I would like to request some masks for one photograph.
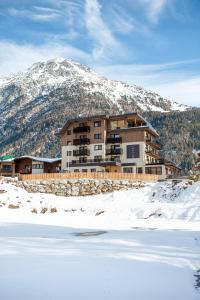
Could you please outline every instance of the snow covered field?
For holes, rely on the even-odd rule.
[[[149,184],[145,188],[87,197],[72,197],[68,198],[45,194],[29,194],[25,191],[5,183],[0,183],[0,300],[51,300],[78,299],[141,300],[161,299],[166,300],[195,300],[200,298],[200,183],[196,183],[191,186],[186,182],[176,184],[166,183]]]

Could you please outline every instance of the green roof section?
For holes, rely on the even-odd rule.
[[[9,160],[10,159],[14,159],[14,156],[10,155],[5,155],[0,157],[0,161]]]

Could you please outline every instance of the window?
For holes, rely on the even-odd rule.
[[[113,133],[115,134],[110,134],[110,137],[113,138],[119,138],[121,136],[119,134]]]
[[[124,122],[124,120],[118,120],[114,121],[111,121],[111,129],[117,129],[124,128],[125,127]]]
[[[143,168],[141,167],[137,167],[136,170],[137,175],[138,174],[142,174],[143,172]]]
[[[94,145],[94,150],[102,150],[102,145]]]
[[[133,173],[133,168],[131,167],[124,167],[123,170],[124,173]]]
[[[128,128],[136,126],[135,125],[135,124],[133,120],[128,120],[127,123]]]
[[[73,155],[72,154],[72,151],[67,151],[66,155],[69,156]]]
[[[5,171],[12,171],[12,166],[10,165],[2,165],[2,170]]]
[[[94,127],[101,127],[101,121],[95,121],[94,123]]]
[[[67,145],[72,145],[72,142],[71,141],[67,141]]]
[[[87,146],[81,146],[80,145],[79,150],[87,150]]]
[[[117,145],[111,145],[111,149],[113,150],[120,149],[120,144],[115,144]]]
[[[139,155],[139,145],[137,144],[135,145],[127,145],[127,158],[137,158],[141,157]]]
[[[25,165],[25,172],[29,172],[27,173],[31,172],[31,170],[32,166],[30,165]]]
[[[32,167],[34,169],[43,169],[43,164],[33,164]]]
[[[87,157],[80,157],[79,159],[79,163],[86,163],[87,161]]]
[[[79,170],[80,169],[74,169],[75,174],[77,172],[78,174]]]
[[[148,174],[154,174],[161,175],[162,173],[162,167],[146,167],[145,169],[145,173]]]
[[[67,135],[71,135],[71,130],[67,130]]]
[[[102,156],[100,155],[96,155],[98,156],[94,156],[94,160],[95,162],[99,162],[102,161]]]
[[[94,139],[101,139],[101,134],[99,133],[95,134],[94,135]]]
[[[111,156],[111,161],[121,162],[120,161],[120,156]]]
[[[81,169],[83,170],[81,171],[86,173],[88,170],[86,169]]]
[[[91,169],[91,172],[96,172],[96,169]]]

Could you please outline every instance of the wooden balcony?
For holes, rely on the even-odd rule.
[[[156,162],[146,162],[147,167],[149,165],[163,165],[165,163],[164,159],[157,159]]]
[[[74,139],[73,141],[73,145],[85,145],[88,144],[86,145],[90,144],[90,139],[86,138],[83,138],[79,139]]]
[[[120,160],[116,160],[113,158],[105,159],[107,158],[97,159],[87,159],[87,157],[84,161],[79,159],[80,160],[72,160],[69,165],[71,167],[79,166],[83,165],[88,166],[98,166],[115,165],[121,165],[121,161]]]
[[[73,152],[73,156],[89,156],[90,155],[90,151],[87,149],[82,149],[78,150],[74,150]]]
[[[122,137],[108,137],[106,141],[106,142],[111,144],[118,143],[122,143]]]
[[[111,148],[106,150],[106,155],[121,155],[123,153],[123,149],[122,148],[118,148],[114,149]]]
[[[77,133],[90,132],[90,126],[80,126],[73,128],[73,133]]]
[[[160,157],[157,153],[152,151],[153,150],[146,150],[146,154],[154,158],[159,160],[160,158]]]
[[[160,150],[161,149],[161,145],[159,143],[156,139],[149,138],[147,139],[146,140],[146,144],[158,150]]]

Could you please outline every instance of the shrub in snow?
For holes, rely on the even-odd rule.
[[[51,208],[50,211],[52,213],[56,213],[57,212],[57,208],[55,207],[53,208]]]
[[[17,209],[21,206],[18,205],[10,204],[9,203],[8,208],[13,209]]]
[[[96,213],[95,216],[98,216],[104,213],[106,211],[100,211]]]
[[[0,190],[0,194],[6,193],[8,191],[4,190]]]
[[[33,208],[31,212],[34,213],[38,214],[37,213],[37,209],[35,208]]]
[[[42,208],[42,209],[40,213],[44,214],[49,210],[47,209],[49,208],[46,207]]]

